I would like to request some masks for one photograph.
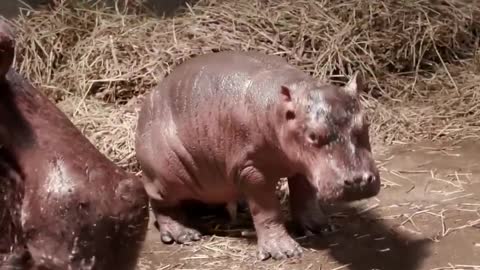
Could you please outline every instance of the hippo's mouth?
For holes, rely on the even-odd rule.
[[[379,193],[380,189],[380,183],[374,183],[374,184],[355,189],[349,189],[344,186],[339,184],[335,185],[324,185],[320,186],[317,190],[317,197],[319,201],[324,202],[349,202],[358,200],[367,199],[375,196]]]
[[[343,192],[342,199],[340,200],[348,202],[358,200],[367,199],[376,196],[380,191],[380,180],[379,182],[378,177],[377,175],[377,180],[374,182],[368,185],[353,189],[345,188],[343,188]]]
[[[344,201],[345,193],[343,188],[339,185],[334,186],[330,185],[325,185],[317,189],[317,193],[316,198],[317,196],[318,201],[326,203],[331,202],[335,202]]]
[[[375,196],[379,193],[379,189],[377,189],[373,187],[368,187],[360,190],[351,190],[345,189],[341,200],[344,201],[349,202],[358,200],[367,199]]]

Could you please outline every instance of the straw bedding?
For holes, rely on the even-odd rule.
[[[291,63],[319,78],[343,82],[357,69],[368,79],[367,92],[362,96],[371,121],[371,136],[376,150],[394,143],[406,143],[424,140],[445,140],[453,143],[465,139],[479,136],[480,76],[479,38],[480,30],[480,6],[473,1],[437,0],[393,1],[339,0],[310,1],[306,0],[244,0],[232,1],[206,0],[193,3],[173,17],[168,18],[153,16],[138,2],[130,2],[128,9],[113,8],[90,2],[58,1],[48,9],[26,12],[13,22],[17,30],[18,42],[16,68],[37,85],[69,115],[72,120],[101,151],[124,167],[136,171],[133,144],[137,105],[144,95],[179,63],[193,56],[214,51],[229,50],[256,50],[283,56]]]

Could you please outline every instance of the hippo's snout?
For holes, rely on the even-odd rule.
[[[343,183],[344,195],[345,200],[349,201],[369,198],[375,196],[379,193],[380,189],[380,177],[378,171],[372,171],[364,171],[353,174],[349,178],[344,179]]]
[[[319,166],[317,166],[313,173],[307,173],[306,175],[313,187],[317,189],[317,195],[319,200],[324,201],[352,201],[370,198],[377,195],[380,191],[381,181],[378,169],[374,165],[373,160],[363,160],[363,163],[355,168],[344,166],[339,167],[335,166],[330,166],[324,163]]]
[[[344,185],[346,189],[361,189],[369,185],[370,185],[375,181],[376,177],[372,172],[364,172],[359,174],[358,174],[344,180]]]

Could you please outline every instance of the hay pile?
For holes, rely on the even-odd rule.
[[[205,0],[198,2],[173,18],[158,18],[151,16],[140,7],[125,11],[92,4],[82,4],[63,1],[50,10],[30,11],[15,21],[19,35],[16,66],[28,78],[43,88],[102,151],[125,167],[133,166],[133,131],[135,127],[135,98],[148,91],[177,64],[193,56],[209,52],[234,49],[257,50],[286,57],[288,61],[318,77],[345,81],[344,76],[358,69],[370,79],[364,101],[372,122],[371,134],[375,146],[382,146],[397,142],[408,142],[424,140],[459,140],[479,136],[480,76],[479,38],[480,30],[480,6],[473,1],[435,0],[398,1],[334,0],[315,1],[303,0],[245,0],[233,1]]]

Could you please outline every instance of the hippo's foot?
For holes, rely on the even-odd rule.
[[[201,239],[201,233],[195,229],[191,228],[186,225],[186,219],[182,209],[179,207],[174,207],[164,208],[154,207],[154,211],[156,216],[156,220],[155,225],[160,233],[161,241],[166,244],[178,243],[179,244],[186,244],[190,242],[197,241]]]
[[[290,207],[291,215],[296,228],[301,233],[306,235],[327,234],[334,232],[337,228],[335,226],[329,223],[328,218],[322,210],[315,188],[308,182],[307,178],[301,175],[297,175],[289,178],[288,177]]]
[[[196,230],[185,226],[177,222],[170,222],[168,223],[163,223],[159,229],[161,237],[162,242],[166,244],[171,244],[174,242],[180,244],[186,244],[190,242],[197,241],[201,239],[201,234]]]
[[[285,231],[282,232],[281,230],[277,233],[267,233],[267,235],[258,238],[258,251],[257,256],[259,260],[265,260],[271,257],[276,260],[284,259],[294,257],[299,257],[303,254],[302,249],[298,243],[288,235],[289,234]]]

